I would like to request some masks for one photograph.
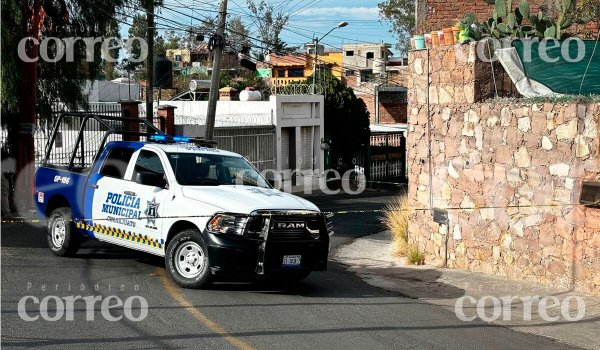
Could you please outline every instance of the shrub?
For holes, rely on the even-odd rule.
[[[424,258],[425,260],[424,254],[420,251],[416,245],[412,244],[408,246],[408,252],[407,256],[408,262],[409,264],[418,265],[423,265],[424,263]]]
[[[407,195],[403,195],[398,197],[386,206],[382,220],[383,223],[387,228],[391,232],[395,248],[394,249],[394,254],[398,256],[405,256],[408,252],[408,212],[409,208]]]

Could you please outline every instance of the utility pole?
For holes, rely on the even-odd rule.
[[[147,32],[148,54],[146,64],[147,62],[146,97],[146,118],[149,123],[153,124],[153,89],[154,79],[153,75],[154,61],[154,33],[155,29],[154,18],[154,0],[147,0]]]
[[[209,101],[207,109],[207,116],[205,130],[205,141],[213,141],[217,101],[219,96],[219,91],[220,71],[222,60],[222,52],[225,45],[224,36],[225,32],[227,9],[227,0],[221,0],[219,12],[218,26],[215,34],[211,39],[212,45],[214,52],[213,66],[211,80],[211,86],[209,96]]]
[[[313,37],[314,52],[313,75],[313,81],[312,94],[316,94],[316,74],[318,59],[318,48],[319,38],[317,37]],[[330,30],[324,35],[319,39],[322,40],[334,30],[340,28],[346,27],[349,24],[346,22],[340,22],[338,25]]]
[[[316,76],[318,60],[318,43],[319,41],[317,37],[313,38],[314,51],[314,55],[313,72],[313,79],[312,94],[316,94]]]

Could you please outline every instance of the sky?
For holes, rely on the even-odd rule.
[[[382,0],[267,0],[278,10],[291,15],[288,24],[279,37],[290,46],[299,46],[312,40],[313,35],[320,37],[343,21],[348,22],[348,26],[336,29],[320,42],[325,45],[327,49],[341,49],[342,44],[368,42],[385,42],[394,45],[397,39],[389,31],[391,25],[386,22],[380,22],[377,4]],[[163,0],[164,7],[157,11],[158,28],[176,27],[181,24],[198,26],[198,19],[209,17],[217,18],[219,0]],[[245,0],[228,0],[228,11],[231,16],[240,16],[252,34],[255,27],[255,19],[248,10]],[[121,31],[123,36],[127,37],[127,26],[122,25]],[[126,18],[126,22],[131,22],[131,18]]]

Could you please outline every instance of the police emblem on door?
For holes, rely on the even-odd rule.
[[[160,204],[155,201],[154,197],[152,201],[147,201],[147,207],[144,213],[146,216],[147,221],[146,228],[156,229],[156,219],[158,216],[158,208]]]

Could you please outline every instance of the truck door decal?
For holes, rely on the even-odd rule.
[[[147,221],[146,228],[157,229],[156,224],[156,218],[158,218],[159,217],[158,212],[158,208],[160,204],[156,202],[156,198],[153,198],[152,201],[147,201],[147,207],[144,213],[146,216]]]
[[[165,241],[151,238],[151,237],[130,231],[119,229],[96,223],[86,224],[81,222],[77,222],[77,227],[94,233],[97,236],[107,236],[117,238],[136,243],[138,243],[152,247],[162,249]]]

